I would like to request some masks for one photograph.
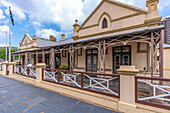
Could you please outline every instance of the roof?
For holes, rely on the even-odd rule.
[[[47,45],[43,46],[43,48],[46,47],[53,47],[65,45],[71,44],[75,44],[84,42],[88,42],[96,40],[107,39],[117,37],[124,36],[126,37],[128,35],[138,34],[146,32],[150,33],[149,32],[158,30],[163,29],[165,28],[163,27],[165,26],[161,25],[159,26],[148,28],[138,30],[132,31],[121,33],[110,35],[101,36],[92,38],[85,39],[74,41],[72,38],[55,42],[51,45],[49,44],[45,44]],[[34,51],[32,50],[25,50],[23,51],[15,52],[13,53],[18,53],[26,51]],[[40,49],[42,49],[41,47]]]
[[[73,38],[64,40],[56,41],[56,42],[44,39],[36,37],[37,41],[37,47],[39,48],[51,46],[55,46],[57,44],[62,44],[63,42],[67,43],[65,42],[75,41],[72,39]],[[33,36],[32,38],[34,38]]]

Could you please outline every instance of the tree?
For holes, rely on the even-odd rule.
[[[0,47],[0,58],[5,60],[6,58],[6,47]],[[11,47],[11,52],[17,52],[18,51],[18,47]],[[9,48],[9,47],[7,47],[7,58],[8,60]],[[17,56],[14,57],[17,58]],[[12,55],[11,58],[13,57]]]

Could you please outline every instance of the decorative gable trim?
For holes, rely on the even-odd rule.
[[[83,27],[91,17],[100,7],[104,2],[108,2],[108,3],[120,6],[126,8],[130,10],[136,11],[141,14],[142,13],[143,14],[147,14],[148,12],[147,11],[140,8],[136,7],[126,4],[112,0],[102,0],[99,4],[87,18],[82,24],[78,30],[77,31],[81,30],[79,29],[85,29]],[[93,26],[91,27],[96,26],[99,24],[94,24],[96,25],[91,25],[90,27]],[[86,29],[88,27],[89,28],[89,26],[85,27]]]

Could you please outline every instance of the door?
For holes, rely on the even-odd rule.
[[[95,72],[97,72],[97,68],[98,56],[98,50],[96,49],[89,49],[87,50],[86,51],[86,71]]]
[[[113,47],[113,73],[117,73],[116,70],[120,68],[121,65],[131,65],[131,46],[120,46],[118,47]]]
[[[25,63],[25,55],[23,55],[22,64],[24,67]]]
[[[59,68],[61,64],[61,54],[60,53],[56,53],[55,56],[55,68]]]

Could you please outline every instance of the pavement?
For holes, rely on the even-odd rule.
[[[0,113],[120,113],[116,111],[112,111],[108,109],[103,108],[99,106],[87,103],[77,99],[71,98],[61,94],[43,89],[35,86],[11,79],[0,75]]]

